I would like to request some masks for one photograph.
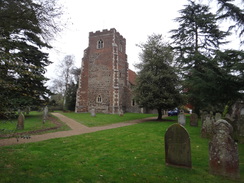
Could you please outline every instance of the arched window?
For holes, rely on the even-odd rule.
[[[123,44],[122,40],[120,40],[119,49],[120,52],[123,52]]]
[[[132,98],[131,105],[133,106],[137,105],[136,104],[135,100],[133,99]]]
[[[100,39],[97,43],[97,49],[102,49],[104,47],[104,43],[103,40]]]
[[[97,99],[97,103],[102,103],[102,99],[101,95],[98,95]]]

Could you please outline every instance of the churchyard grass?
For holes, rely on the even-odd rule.
[[[144,183],[148,182],[153,183],[196,183],[209,183],[218,182],[225,183],[244,182],[244,144],[239,144],[239,151],[241,178],[238,180],[231,180],[220,176],[216,176],[209,174],[208,161],[208,140],[200,137],[200,127],[193,127],[189,126],[189,118],[187,118],[186,128],[189,133],[191,139],[192,161],[192,169],[170,167],[165,165],[164,140],[164,135],[168,127],[174,123],[173,121],[168,122],[164,121],[160,122],[156,121],[142,123],[140,124],[86,134],[65,138],[53,139],[45,141],[28,144],[23,144],[4,147],[0,147],[0,183],[15,182],[44,183],[48,182],[71,183],[77,182],[82,183],[106,183],[110,182],[121,183]],[[171,120],[177,118],[175,117],[170,117]]]
[[[25,115],[24,128],[23,130],[16,130],[17,122],[17,116],[16,119],[2,120],[0,120],[0,135],[3,134],[7,134],[22,133],[27,132],[36,131],[49,128],[56,127],[56,125],[49,120],[48,120],[43,124],[42,112],[32,111],[29,114]],[[38,134],[43,133],[52,132],[54,131],[69,130],[70,128],[59,120],[54,116],[51,117],[56,119],[54,120],[57,120],[62,124],[61,127],[56,130],[50,130],[38,133]],[[2,138],[1,136],[0,138]]]
[[[122,122],[139,119],[150,117],[157,116],[157,114],[148,114],[130,113],[126,113],[122,116],[120,116],[117,114],[109,114],[97,113],[95,117],[92,117],[90,113],[80,113],[69,112],[65,113],[60,113],[86,126],[92,127],[95,126],[100,126],[105,125]]]

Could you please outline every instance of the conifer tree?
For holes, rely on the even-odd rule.
[[[56,16],[61,15],[58,13],[53,13],[57,10],[44,0],[37,1],[29,0],[1,0],[0,3],[0,90],[1,110],[0,112],[2,116],[8,112],[23,107],[42,103],[47,101],[47,96],[49,91],[44,85],[47,80],[44,76],[45,72],[46,72],[45,67],[51,63],[48,58],[48,54],[43,51],[43,48],[51,48],[47,41],[57,30],[55,27],[59,27],[53,21]],[[44,29],[49,27],[49,31]]]
[[[183,69],[184,83],[185,90],[188,96],[189,103],[193,104],[195,112],[199,112],[200,109],[204,109],[216,111],[223,111],[225,105],[226,105],[241,97],[241,91],[243,87],[243,75],[241,69],[243,66],[242,62],[243,56],[243,51],[229,50],[220,51],[219,46],[227,43],[223,40],[231,33],[220,30],[217,23],[217,16],[209,12],[209,7],[204,5],[194,3],[193,1],[189,1],[189,5],[186,5],[184,9],[180,11],[181,16],[175,20],[179,22],[179,28],[171,31],[175,46],[175,48],[178,52],[178,57],[177,61],[181,64]]]
[[[141,63],[137,64],[137,68],[140,70],[138,74],[136,85],[134,89],[135,97],[136,100],[140,106],[150,109],[157,109],[158,113],[158,119],[160,120],[162,117],[162,110],[172,109],[180,105],[182,101],[181,96],[179,92],[179,80],[175,69],[172,65],[174,57],[173,51],[170,46],[162,41],[161,35],[153,35],[148,37],[148,41],[144,44],[138,45],[142,48],[141,59]]]

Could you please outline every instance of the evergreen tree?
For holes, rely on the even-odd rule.
[[[189,5],[186,5],[185,9],[181,10],[181,17],[176,19],[179,23],[179,28],[172,31],[175,45],[175,50],[179,52],[178,61],[182,64],[184,79],[185,89],[189,103],[193,104],[195,112],[199,112],[200,108],[202,109],[223,111],[225,105],[230,103],[240,97],[243,84],[243,75],[241,69],[243,66],[242,62],[243,56],[243,52],[241,51],[231,50],[219,51],[219,45],[227,43],[222,40],[230,33],[219,30],[217,23],[217,17],[209,12],[209,7],[204,5],[196,4],[191,0]]]
[[[162,109],[171,109],[176,107],[181,104],[182,100],[181,96],[179,92],[179,80],[175,70],[172,66],[174,55],[170,46],[162,42],[161,35],[153,35],[148,37],[148,41],[144,44],[138,45],[142,48],[141,59],[141,63],[137,64],[137,68],[140,70],[138,74],[135,89],[134,87],[135,98],[138,104],[142,107],[150,109],[157,109],[158,113],[158,120],[162,119]]]
[[[15,110],[15,109],[37,104],[38,105],[44,103],[48,100],[47,95],[49,94],[49,90],[44,85],[47,78],[44,77],[45,71],[45,67],[51,63],[48,59],[48,54],[42,51],[43,48],[52,48],[44,39],[49,37],[55,32],[44,32],[43,27],[55,27],[52,17],[49,16],[55,11],[47,14],[46,8],[41,5],[46,1],[42,1],[38,4],[31,0],[1,0],[0,3],[0,88],[1,92],[0,96],[1,104],[1,116],[5,116],[6,112]],[[50,8],[48,2],[45,7],[50,10]],[[46,18],[50,18],[49,20],[45,20]]]
[[[241,2],[241,4],[237,5],[233,3],[236,1],[232,0],[217,0],[218,4],[219,4],[219,8],[217,12],[218,16],[218,19],[222,20],[225,19],[231,20],[235,23],[234,24],[229,26],[229,30],[236,28],[236,31],[237,29],[239,33],[239,37],[242,38],[244,33],[244,15],[243,4],[243,0]],[[242,39],[241,40],[242,45],[244,43]],[[241,6],[243,7],[238,7]]]
[[[173,42],[175,46],[175,51],[177,51],[179,55],[178,60],[183,66],[187,69],[194,67],[197,67],[204,62],[208,61],[209,57],[213,56],[216,49],[218,49],[221,44],[227,44],[224,40],[229,33],[220,30],[217,24],[216,16],[210,12],[209,7],[205,5],[197,4],[193,1],[189,1],[189,4],[184,6],[186,7],[180,11],[181,16],[174,20],[180,23],[178,29],[171,30]]]

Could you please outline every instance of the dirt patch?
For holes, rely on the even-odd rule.
[[[51,120],[49,121],[57,126],[54,127],[46,128],[30,131],[18,133],[2,134],[0,134],[0,137],[7,138],[16,137],[27,136],[31,135],[38,134],[49,131],[58,129],[59,128],[63,126],[63,124],[56,118],[52,116],[50,116],[49,115],[48,120]]]

